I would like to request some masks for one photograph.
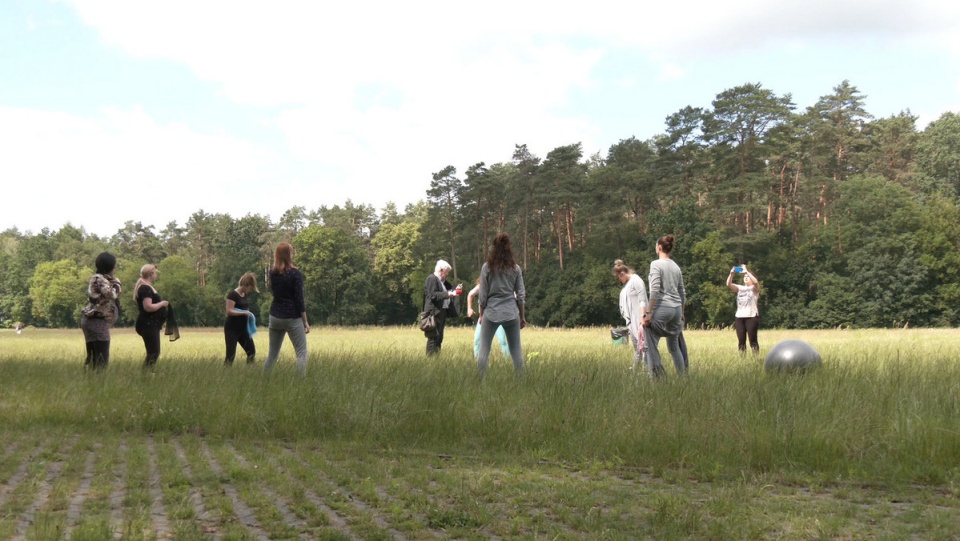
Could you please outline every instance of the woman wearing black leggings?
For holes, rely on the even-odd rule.
[[[735,323],[735,327],[738,339],[738,348],[741,353],[746,353],[746,341],[749,336],[751,349],[755,354],[759,352],[759,346],[757,334],[759,325],[758,298],[761,288],[759,281],[747,268],[745,264],[740,266],[732,268],[726,283],[727,287],[737,294],[737,307]],[[736,273],[743,273],[743,285],[732,283]]]
[[[143,340],[146,352],[145,367],[151,367],[156,364],[160,353],[160,336],[161,330],[166,320],[166,314],[169,301],[163,300],[153,285],[159,274],[157,267],[148,263],[141,268],[140,276],[134,288],[134,299],[138,307],[138,315],[135,326],[136,332]]]

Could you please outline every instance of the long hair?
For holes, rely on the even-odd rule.
[[[134,302],[137,302],[137,292],[140,286],[144,284],[144,280],[149,278],[152,274],[156,272],[157,268],[154,264],[144,264],[141,268],[138,280],[134,286],[133,291],[133,298]]]
[[[504,233],[500,233],[494,239],[492,243],[491,250],[486,262],[492,273],[513,271],[515,264],[512,252],[512,243],[508,234]]]
[[[273,265],[270,271],[277,274],[283,274],[288,270],[296,268],[293,263],[293,248],[291,244],[287,242],[282,242],[277,245],[275,252]]]

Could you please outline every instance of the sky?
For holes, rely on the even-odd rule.
[[[452,164],[460,176],[473,164],[510,162],[516,144],[524,144],[540,158],[556,147],[580,142],[586,158],[630,137],[646,140],[664,132],[666,117],[687,106],[709,108],[717,94],[745,83],[758,83],[780,96],[790,94],[799,113],[847,79],[863,94],[866,110],[878,119],[910,110],[920,131],[946,111],[960,112],[960,3],[953,0],[770,0],[641,2],[634,0],[436,2],[278,0],[270,2],[242,0],[0,0],[0,231],[16,227],[22,234],[55,231],[68,224],[99,236],[112,236],[130,220],[162,231],[171,221],[183,226],[194,212],[268,215],[274,222],[293,206],[371,205],[379,211],[390,201],[400,209],[425,198],[433,174]]]

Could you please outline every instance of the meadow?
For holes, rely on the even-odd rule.
[[[267,347],[266,331],[257,334],[258,365],[223,367],[223,341],[220,329],[184,329],[178,342],[165,342],[157,369],[142,370],[142,341],[129,329],[115,329],[109,369],[99,374],[82,370],[83,340],[79,330],[0,330],[0,539],[960,539],[960,332],[952,329],[761,331],[761,355],[738,355],[733,330],[688,331],[691,374],[676,378],[663,345],[668,377],[658,382],[630,370],[630,347],[611,344],[609,329],[525,329],[522,336],[528,369],[519,378],[495,346],[487,377],[478,379],[472,354],[473,328],[448,328],[443,354],[426,359],[422,334],[412,328],[314,328],[309,336],[310,360],[306,379],[294,373],[292,347],[286,343],[277,369],[267,377],[260,370]],[[766,374],[762,357],[772,345],[788,337],[806,340],[822,354],[823,368],[803,375]]]

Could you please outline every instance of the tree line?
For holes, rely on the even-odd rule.
[[[538,326],[574,326],[618,324],[617,285],[610,274],[613,260],[623,259],[645,278],[657,238],[670,232],[678,238],[674,256],[684,272],[688,294],[687,323],[696,327],[726,326],[733,320],[734,300],[723,284],[731,266],[746,262],[764,285],[760,308],[764,326],[800,328],[955,326],[960,317],[960,115],[947,112],[920,132],[910,111],[879,119],[867,113],[864,94],[846,80],[805,110],[798,110],[789,94],[779,95],[754,82],[717,93],[711,108],[686,107],[667,117],[665,131],[648,140],[622,139],[605,152],[585,157],[580,143],[561,146],[538,158],[523,144],[516,145],[509,161],[473,164],[461,176],[453,165],[438,168],[423,199],[401,210],[391,203],[380,209],[351,202],[312,210],[294,205],[276,221],[257,213],[240,217],[196,211],[182,226],[172,221],[162,229],[129,220],[111,237],[99,237],[71,224],[33,234],[13,229],[0,232],[0,325],[11,326],[16,322],[48,327],[77,326],[95,254],[107,249],[119,257],[118,277],[130,288],[142,263],[157,263],[162,273],[157,289],[172,302],[183,325],[221,325],[225,296],[245,271],[266,271],[278,241],[292,242],[305,278],[309,320],[322,325],[412,325],[422,304],[422,286],[438,258],[452,263],[454,281],[472,285],[495,234],[509,232],[528,287],[527,321]],[[123,294],[121,324],[131,324],[137,313],[130,294]],[[271,295],[262,287],[253,308],[265,320]]]

